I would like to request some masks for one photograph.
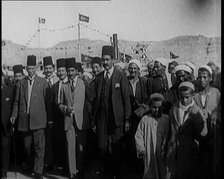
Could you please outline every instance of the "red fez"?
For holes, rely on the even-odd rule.
[[[68,68],[75,67],[76,69],[76,59],[74,58],[70,58],[66,59],[66,68]]]
[[[95,63],[100,65],[101,67],[102,59],[99,57],[93,57],[92,60],[92,64],[94,64]]]
[[[27,58],[27,66],[36,66],[36,56],[34,55],[29,55]]]
[[[79,63],[76,63],[76,68],[78,71],[79,72],[83,72],[83,70],[81,62],[77,62]]]
[[[56,63],[57,65],[57,69],[63,67],[67,68],[66,67],[66,59],[62,58],[58,59],[57,59]]]
[[[20,63],[19,65],[14,65],[13,68],[14,74],[19,73],[23,73],[23,67]]]
[[[110,55],[113,59],[114,55],[114,48],[111,46],[103,46],[102,49],[102,56],[106,55]]]
[[[50,65],[54,66],[53,65],[52,57],[50,56],[45,56],[47,57],[43,57],[43,65],[45,66]]]

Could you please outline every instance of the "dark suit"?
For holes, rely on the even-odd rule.
[[[118,68],[114,68],[114,70],[110,78],[107,81],[104,76],[104,71],[98,74],[95,79],[93,83],[91,83],[91,89],[93,101],[93,109],[92,111],[94,120],[97,128],[98,140],[98,144],[103,156],[109,148],[109,152],[113,154],[112,155],[113,161],[105,163],[110,163],[115,166],[115,170],[119,171],[119,162],[121,151],[121,139],[123,135],[123,129],[125,120],[129,119],[131,112],[130,97],[130,93],[128,84],[128,80],[124,72]]]
[[[47,170],[51,170],[54,164],[54,149],[56,148],[53,148],[53,128],[50,127],[53,125],[47,125],[45,131],[45,159],[44,163],[46,167],[47,166],[49,167],[45,169]],[[49,107],[48,109],[49,111],[47,113],[47,121],[50,122],[54,123],[54,120],[53,116],[54,112],[51,108],[52,108],[52,104],[53,96],[52,86],[58,81],[58,77],[55,75],[51,78],[51,83],[48,82],[47,95],[47,106]],[[47,79],[46,76],[45,78]]]
[[[10,136],[11,131],[10,130],[11,127],[10,120],[12,110],[13,102],[13,89],[9,86],[4,84],[2,89],[1,92],[1,106],[2,104],[1,111],[1,121],[0,125],[1,133],[1,169],[2,175],[6,174],[9,164],[9,160],[10,142],[11,139]]]
[[[66,138],[64,130],[64,115],[59,109],[58,98],[58,94],[60,94],[59,89],[59,83],[60,81],[56,82],[58,83],[53,84],[52,89],[52,112],[52,117],[54,125],[53,126],[53,141],[54,155],[55,161],[57,166],[61,166],[65,167],[66,165],[67,157],[66,152],[67,154],[66,147]]]
[[[34,172],[40,174],[42,173],[44,162],[45,139],[45,135],[44,131],[46,127],[47,121],[47,109],[48,107],[46,101],[46,93],[48,85],[47,80],[36,75],[33,84],[30,97],[30,106],[29,111],[27,111],[28,97],[28,81],[29,83],[28,76],[20,81],[17,86],[16,93],[13,110],[12,116],[16,118],[18,115],[18,130],[23,132],[25,148],[27,153],[27,157],[25,157],[30,160],[27,165],[31,166],[31,148],[32,140],[34,144],[34,150],[35,154],[34,159]]]

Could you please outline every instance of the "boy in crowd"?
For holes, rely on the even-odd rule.
[[[198,107],[193,99],[194,93],[194,85],[190,82],[182,82],[179,86],[178,91],[179,99],[176,104],[175,103],[170,112],[171,130],[171,134],[169,142],[167,156],[168,176],[171,178],[181,178],[192,179],[197,178],[199,173],[198,170],[198,142],[201,138],[207,134],[207,127],[206,123],[203,119],[202,113],[199,107]]]
[[[206,122],[207,120],[208,128],[208,134],[204,140],[200,143],[200,154],[202,165],[201,164],[203,172],[203,178],[212,178],[212,170],[211,170],[214,158],[213,159],[214,147],[214,140],[216,136],[215,135],[215,129],[219,128],[221,123],[220,119],[217,118],[217,114],[220,102],[221,95],[218,89],[214,87],[211,87],[210,84],[212,80],[212,70],[210,66],[206,65],[199,67],[198,73],[199,87],[199,91],[195,96],[195,101],[203,113],[203,118]]]
[[[168,116],[162,113],[162,109],[164,98],[161,94],[155,93],[150,96],[151,105],[151,114],[145,115],[141,120],[138,126],[135,136],[136,145],[137,151],[137,155],[139,158],[143,158],[145,167],[144,168],[144,173],[143,178],[153,178],[160,179],[165,178],[166,174],[165,158],[168,141],[169,138],[170,128],[169,129],[170,124]]]

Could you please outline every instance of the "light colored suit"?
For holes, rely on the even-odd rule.
[[[65,116],[64,119],[64,129],[66,132],[67,146],[68,154],[68,158],[69,168],[70,174],[75,174],[77,173],[76,154],[76,136],[80,133],[77,131],[84,129],[85,129],[85,120],[83,117],[84,108],[85,100],[85,85],[82,79],[78,78],[77,79],[77,80],[74,92],[71,91],[71,85],[69,82],[65,84],[62,85],[61,90],[61,97],[60,101],[59,108]],[[71,117],[66,111],[67,106],[68,107],[73,107],[74,113]]]
[[[44,162],[45,140],[45,130],[47,122],[47,109],[48,107],[46,97],[48,85],[47,80],[36,75],[34,78],[34,80],[31,92],[29,112],[27,111],[28,99],[28,77],[26,77],[20,81],[17,85],[15,98],[13,110],[12,117],[17,118],[18,116],[18,130],[24,132],[24,139],[25,149],[28,156],[26,157],[27,159],[28,165],[31,165],[32,151],[31,153],[32,140],[34,145],[33,145],[35,153],[34,158],[34,173],[42,174]]]

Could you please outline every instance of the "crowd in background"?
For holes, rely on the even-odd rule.
[[[61,171],[70,178],[84,178],[86,163],[92,158],[99,160],[100,166],[93,171],[99,174],[104,174],[104,178],[122,178],[122,166],[128,163],[139,178],[193,178],[206,178],[221,177],[221,71],[212,61],[197,68],[191,61],[179,65],[178,60],[169,61],[163,58],[158,58],[148,63],[147,68],[149,73],[145,76],[141,76],[141,62],[136,59],[131,59],[128,64],[120,63],[114,63],[114,49],[110,46],[102,46],[102,56],[92,58],[92,73],[83,70],[81,63],[77,63],[75,58],[59,58],[54,66],[51,55],[43,58],[44,70],[44,79],[36,74],[36,56],[30,54],[27,58],[27,76],[24,75],[22,64],[17,64],[13,67],[14,77],[9,79],[2,70],[1,92],[2,98],[1,139],[1,178],[7,178],[7,173],[10,167],[10,159],[16,161],[20,170],[35,178],[43,178],[44,172],[49,172],[56,169]]]

